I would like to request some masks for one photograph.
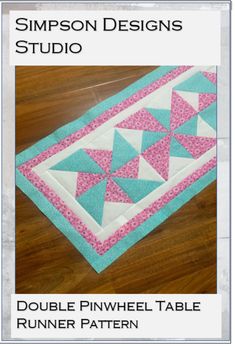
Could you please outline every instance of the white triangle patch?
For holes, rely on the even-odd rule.
[[[139,166],[138,179],[152,180],[157,181],[163,182],[165,181],[156,171],[144,158],[140,156]]]
[[[188,103],[197,111],[199,110],[199,95],[198,93],[183,91],[178,91],[177,89],[177,94],[178,94]]]
[[[147,106],[147,108],[163,109],[170,110],[171,108],[171,104],[172,88],[167,89],[169,90],[166,89],[163,91],[161,96],[157,95],[152,98],[151,99],[148,103]]]
[[[102,223],[102,227],[104,227],[106,226],[119,216],[122,214],[134,204],[130,203],[125,203],[109,202],[105,202],[104,205]]]
[[[138,151],[139,154],[141,152],[142,140],[143,131],[141,130],[123,129],[119,128],[118,131],[126,140],[128,142],[132,145],[132,147]]]
[[[197,132],[197,136],[202,136],[215,138],[216,136],[216,131],[210,126],[199,116],[198,115]]]
[[[77,172],[71,172],[55,170],[48,170],[49,174],[55,178],[74,198],[76,194],[77,180]]]
[[[195,159],[188,158],[174,157],[170,157],[169,162],[169,178],[173,177],[175,175],[187,166],[191,164],[194,160]]]
[[[99,136],[86,145],[85,146],[86,149],[90,149],[105,150],[112,150],[113,148],[114,130],[114,128],[112,128],[104,133],[103,135]]]

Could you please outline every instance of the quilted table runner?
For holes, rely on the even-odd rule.
[[[98,272],[102,271],[129,248],[155,228],[216,178],[216,71],[215,67],[165,66],[156,69],[121,92],[90,109],[85,115],[61,128],[16,156],[16,183],[20,188],[73,244]]]

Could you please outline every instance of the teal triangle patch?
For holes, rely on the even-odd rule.
[[[68,157],[58,163],[50,168],[52,170],[58,170],[75,172],[96,173],[104,173],[104,172],[98,164],[94,161],[91,158],[84,150],[80,149]]]
[[[150,112],[155,118],[158,121],[167,129],[170,130],[170,117],[171,111],[169,110],[162,109],[146,108],[148,112]]]
[[[115,171],[131,160],[139,154],[120,134],[118,131],[115,131],[113,147],[112,160],[111,168],[111,172]]]
[[[198,72],[190,78],[183,82],[175,86],[173,89],[178,90],[185,91],[189,91],[199,93],[216,93],[216,85],[208,80],[201,72]]]
[[[142,145],[141,152],[145,151],[148,148],[152,145],[154,144],[163,138],[167,135],[167,133],[161,132],[157,132],[143,131],[142,141]]]
[[[135,203],[142,199],[143,198],[163,183],[155,181],[138,179],[116,178],[113,178],[113,179],[126,193],[132,200]]]
[[[177,140],[173,137],[171,138],[170,151],[170,156],[179,157],[192,158],[192,156]]]
[[[101,225],[102,224],[103,212],[104,204],[106,189],[107,179],[104,179],[99,183],[95,185],[80,196],[80,197],[76,198],[76,199],[81,206],[95,219],[97,223]]]
[[[185,122],[185,123],[180,126],[175,130],[173,131],[177,134],[186,134],[196,136],[197,134],[197,127],[198,115],[194,116],[189,120]]]
[[[210,106],[206,108],[201,112],[199,114],[203,120],[209,124],[215,131],[216,129],[216,117],[217,109],[216,102],[213,102]]]

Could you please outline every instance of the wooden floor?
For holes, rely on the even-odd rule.
[[[16,190],[16,293],[216,293],[216,183],[213,183],[147,236],[130,249],[102,273],[97,274],[87,262],[73,246],[19,189]],[[154,68],[152,67],[16,67],[16,149],[17,153],[49,134],[59,127],[75,119],[100,101],[116,93]]]

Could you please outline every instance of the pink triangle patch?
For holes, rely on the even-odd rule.
[[[174,91],[172,92],[171,107],[171,122],[170,126],[171,130],[174,130],[180,126],[185,122],[190,119],[195,115],[197,114],[197,111],[187,102],[177,93]]]
[[[100,174],[88,173],[78,172],[77,175],[76,195],[76,197],[78,197],[84,193],[93,186],[98,183],[105,178],[105,174]]]
[[[217,78],[216,73],[208,72],[203,72],[203,74],[208,80],[214,84],[216,84],[217,80]]]
[[[199,111],[201,111],[207,107],[211,104],[216,101],[216,94],[204,93],[203,94],[199,94]]]
[[[203,137],[179,134],[175,134],[176,139],[184,146],[195,159],[197,159],[207,151],[216,145],[216,138]]]
[[[139,162],[139,156],[137,156],[126,164],[113,173],[112,176],[116,177],[131,178],[137,179],[138,178]]]
[[[110,202],[131,203],[133,203],[133,202],[125,192],[111,179],[109,178],[107,181],[105,200],[105,201]]]
[[[103,169],[106,173],[109,173],[111,165],[112,157],[112,151],[106,150],[101,150],[85,149],[86,153]]]
[[[170,145],[171,137],[172,136],[168,135],[165,137],[157,142],[142,153],[142,155],[147,162],[161,175],[163,179],[167,180],[168,178],[169,165]]]
[[[166,132],[167,130],[150,114],[147,110],[143,108],[118,124],[117,123],[116,127],[121,128],[133,129],[137,130],[154,131]]]

